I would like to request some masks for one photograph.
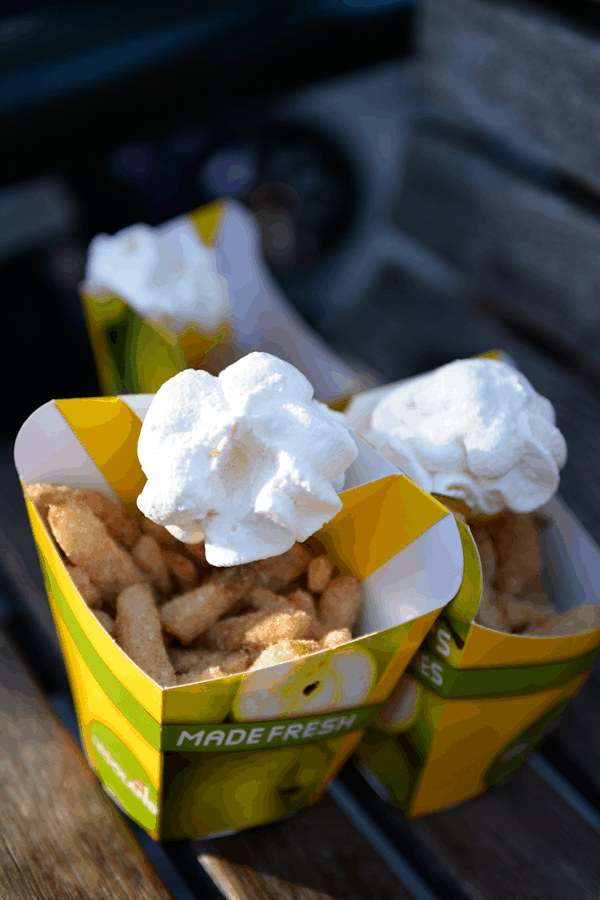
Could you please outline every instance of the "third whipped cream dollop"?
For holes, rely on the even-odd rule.
[[[314,400],[311,384],[295,367],[267,353],[252,353],[214,377],[203,371],[187,370],[171,378],[158,390],[144,421],[138,445],[139,460],[148,480],[137,502],[142,512],[184,542],[196,542],[205,536],[207,562],[217,566],[228,566],[267,558],[288,550],[296,540],[304,541],[338,513],[343,505],[336,491],[343,487],[343,474],[359,453],[343,415]]]
[[[178,253],[169,248],[164,236],[150,226],[141,224],[124,229],[113,236],[99,234],[91,241],[88,251],[85,282],[91,291],[115,291],[141,316],[145,316],[177,331],[183,331],[188,324],[197,324],[209,330],[219,326],[229,313],[227,283],[218,273],[214,251],[202,243],[192,230],[179,229],[176,242]]]
[[[536,392],[526,377],[504,362],[484,358],[456,361],[389,391],[373,409],[368,424],[361,429],[365,437],[404,472],[427,491],[459,499],[465,502],[474,514],[492,515],[507,507],[515,512],[531,512],[550,499],[558,488],[560,470],[566,462],[566,442],[556,426],[553,405]]]

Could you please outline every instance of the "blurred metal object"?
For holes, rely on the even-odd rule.
[[[225,6],[213,0],[205,0],[198,11],[197,4],[182,2],[173,5],[128,3],[125,8],[111,9],[108,4],[75,8],[68,4],[54,4],[36,17],[38,28],[29,30],[31,46],[22,48],[13,40],[12,53],[0,78],[0,117],[83,91],[99,84],[121,80],[139,71],[162,65],[181,54],[194,52],[208,43],[254,21],[257,15],[254,5],[241,3]],[[25,25],[14,20],[2,24],[4,28],[25,29]],[[132,5],[137,6],[139,15],[133,15]]]
[[[49,174],[28,182],[8,186],[0,190],[0,265],[12,257],[37,250],[46,244],[73,231],[80,221],[81,211],[78,201],[65,181],[59,176]]]
[[[195,126],[196,127],[180,128],[170,133],[166,140],[166,148],[168,153],[179,160],[188,160],[195,161],[202,155],[207,148],[211,139],[210,134],[206,128]]]
[[[26,40],[34,36],[38,33],[43,26],[43,22],[41,19],[31,15],[19,15],[4,21],[0,23],[0,48],[6,50],[19,45]]]
[[[49,281],[58,288],[62,290],[73,290],[83,278],[85,265],[85,249],[81,242],[72,240],[59,244],[50,254],[46,264],[46,271]]]
[[[262,205],[254,210],[256,218],[261,228],[263,236],[263,249],[265,256],[274,268],[280,268],[294,260],[298,243],[296,229],[296,224],[293,218],[281,208],[272,208]]]
[[[383,267],[397,256],[399,263],[405,252],[399,246],[390,217],[402,183],[406,158],[412,135],[415,107],[412,93],[415,78],[413,63],[399,60],[304,89],[277,104],[270,112],[269,120],[278,134],[290,133],[313,135],[331,154],[326,163],[287,161],[281,152],[268,161],[270,174],[295,189],[303,203],[301,221],[321,237],[315,257],[297,254],[295,267],[273,265],[284,289],[296,306],[318,327],[334,327],[336,318],[363,303]],[[311,215],[306,214],[304,194],[311,199]],[[330,228],[330,239],[324,240],[325,225]]]
[[[316,398],[328,403],[340,402],[359,390],[373,386],[373,380],[365,373],[357,373],[342,361],[307,324],[288,301],[263,262],[259,228],[255,219],[239,202],[229,201],[227,217],[217,247],[217,264],[221,272],[228,280],[231,311],[230,327],[235,348],[242,355],[255,351],[268,352],[293,364],[312,382]]]
[[[158,163],[157,153],[150,144],[138,143],[133,143],[117,148],[111,156],[109,166],[111,174],[115,180],[128,184],[136,184],[145,182],[150,178]]]
[[[259,184],[247,201],[262,227],[265,255],[276,273],[307,264],[334,244],[345,230],[352,213],[355,195],[352,173],[344,157],[335,145],[324,136],[308,128],[271,123],[259,131],[260,151],[257,178]]]
[[[251,142],[245,142],[240,144],[226,145],[219,148],[210,155],[202,165],[198,173],[198,184],[203,195],[208,201],[221,196],[230,196],[237,197],[247,192],[252,186],[256,179],[256,168],[257,164],[256,151]]]

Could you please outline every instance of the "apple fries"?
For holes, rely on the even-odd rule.
[[[292,660],[323,649],[332,649],[351,640],[363,594],[357,578],[338,574],[327,557],[317,557],[305,545],[297,543],[285,553],[258,562],[219,569],[207,564],[203,542],[191,545],[180,542],[163,527],[142,516],[139,524],[121,504],[96,491],[61,485],[37,484],[26,487],[26,496],[35,503],[61,551],[72,582],[100,624],[140,668],[163,687],[209,680]]]
[[[116,621],[117,641],[130,658],[153,679],[163,686],[175,685],[175,673],[162,639],[159,614],[151,586],[147,584],[133,584],[121,592],[117,599],[117,617]]]
[[[48,523],[55,540],[73,565],[83,570],[92,582],[104,592],[112,596],[129,585],[144,580],[144,576],[136,566],[127,550],[111,537],[100,519],[84,504],[68,500],[48,506]]]
[[[540,518],[535,514],[517,514],[507,510],[486,524],[470,519],[469,523],[479,554],[482,568],[483,584],[481,601],[475,619],[478,624],[500,632],[530,636],[561,636],[580,633],[600,627],[600,608],[594,604],[583,604],[562,614],[549,603],[540,581],[542,566]]]
[[[178,684],[192,683],[239,673],[247,670],[253,658],[247,650],[243,650],[233,653],[215,650],[179,650],[175,649],[170,651],[170,657],[176,676],[176,680]]]
[[[103,523],[110,536],[121,542],[126,548],[131,548],[140,535],[140,526],[127,512],[124,506],[118,502],[97,491],[63,485],[55,485],[43,483],[27,486],[25,493],[27,498],[33,501],[40,512],[45,516],[50,505],[56,505],[66,501],[70,501],[86,505]]]

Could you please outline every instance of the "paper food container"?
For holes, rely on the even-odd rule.
[[[463,577],[463,549],[454,516],[359,439],[360,455],[348,472],[342,512],[311,539],[346,573],[364,580],[365,598],[358,638],[338,648],[314,653],[298,660],[208,682],[162,688],[136,666],[105,631],[76,590],[45,525],[30,501],[27,505],[53,613],[69,673],[83,744],[90,765],[114,800],[155,839],[180,839],[232,832],[273,821],[316,802],[376,716],[443,607],[456,594]],[[15,460],[23,485],[43,481],[93,488],[120,499],[133,514],[145,480],[137,458],[138,435],[152,395],[53,401],[38,409],[23,426],[16,441]]]
[[[186,368],[199,368],[227,338],[227,328],[223,326],[208,334],[198,326],[188,326],[182,334],[140,316],[124,299],[111,292],[96,293],[84,283],[80,288],[80,295],[101,389],[105,395],[156,392],[165,381]],[[175,239],[181,231],[191,232],[214,250],[227,218],[227,208],[221,201],[214,201],[167,225],[167,242]]]
[[[184,369],[204,367],[216,375],[229,364],[255,350],[270,353],[294,365],[313,385],[316,398],[331,405],[340,403],[361,389],[368,382],[336,357],[287,300],[270,272],[263,255],[260,228],[252,213],[239,202],[229,198],[215,201],[153,229],[164,249],[178,257],[185,239],[197,243],[198,237],[214,251],[216,268],[224,291],[221,304],[180,334],[139,314],[121,297],[84,282],[79,288],[102,391],[106,395],[156,392],[165,381]]]
[[[459,523],[464,550],[464,574],[460,590],[438,617],[408,669],[355,752],[366,777],[410,818],[426,815],[476,797],[524,762],[526,757],[556,726],[558,716],[587,679],[593,660],[600,651],[600,629],[570,636],[542,637],[500,633],[473,622],[481,597],[482,583],[480,559],[469,528]],[[557,496],[539,511],[546,523],[542,535],[543,585],[551,603],[561,612],[585,602],[600,604],[600,550]],[[367,415],[374,398],[361,395],[359,404],[349,411],[351,423]]]

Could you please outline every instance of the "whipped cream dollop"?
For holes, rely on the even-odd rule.
[[[188,324],[195,324],[210,330],[215,329],[227,315],[229,307],[226,281],[217,271],[215,251],[203,244],[192,228],[179,228],[174,242],[176,250],[151,226],[140,224],[122,230],[113,236],[98,234],[89,245],[85,277],[86,288],[93,293],[113,292],[124,299],[139,315],[149,318],[177,331],[183,331]]]
[[[474,514],[493,515],[507,507],[515,512],[531,512],[549,500],[558,488],[560,470],[566,462],[566,442],[556,426],[553,404],[536,392],[525,376],[504,362],[480,358],[456,361],[383,392],[367,416],[355,425],[357,430],[388,459],[425,490],[464,501]]]
[[[196,543],[205,535],[207,561],[214,566],[228,566],[267,558],[288,550],[296,540],[303,542],[343,508],[338,493],[343,487],[345,471],[358,456],[358,449],[343,415],[314,400],[311,383],[293,366],[267,353],[254,352],[223,370],[217,378],[203,371],[187,370],[174,376],[158,390],[145,416],[138,444],[138,458],[148,480],[136,503],[148,518],[166,527],[179,540]]]

